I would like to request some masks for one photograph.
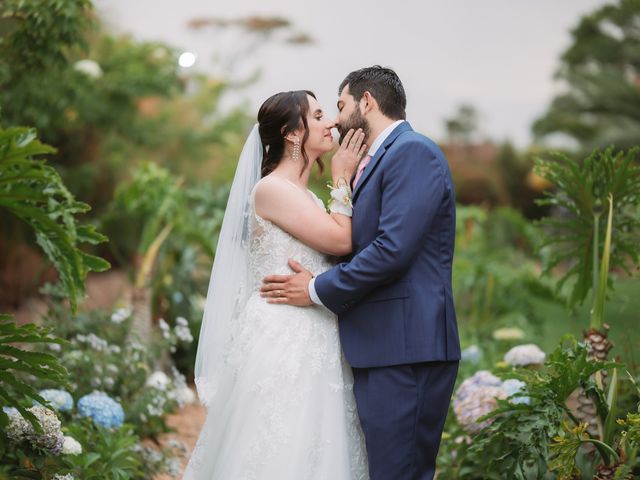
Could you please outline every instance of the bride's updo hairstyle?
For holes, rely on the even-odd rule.
[[[263,149],[263,157],[261,169],[262,178],[273,171],[281,161],[285,150],[285,137],[302,126],[304,130],[304,135],[301,141],[300,149],[303,162],[301,174],[310,162],[305,149],[305,144],[309,135],[307,117],[309,109],[308,95],[317,98],[313,92],[305,90],[278,93],[268,98],[260,107],[257,118],[259,125],[259,132]],[[318,157],[317,161],[322,172],[323,164]]]

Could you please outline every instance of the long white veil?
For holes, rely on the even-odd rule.
[[[224,356],[231,340],[231,333],[234,319],[245,305],[249,296],[248,245],[248,223],[250,211],[250,195],[260,176],[263,152],[257,123],[253,128],[242,150],[230,192],[218,242],[208,290],[199,340],[195,366],[195,382],[201,403],[208,406],[218,390],[224,370]]]

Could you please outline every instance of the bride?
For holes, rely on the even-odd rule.
[[[334,202],[328,215],[322,201],[306,188],[311,170],[316,161],[322,167],[320,156],[333,148],[331,130],[335,125],[323,112],[313,93],[306,91],[277,93],[264,102],[258,113],[258,123],[251,133],[241,154],[225,214],[210,282],[196,361],[196,383],[200,399],[207,407],[207,417],[183,478],[187,480],[296,479],[366,480],[368,476],[366,454],[352,390],[352,374],[341,353],[336,316],[321,306],[301,308],[268,303],[259,293],[262,278],[268,274],[289,274],[288,260],[293,259],[316,275],[331,267],[330,256],[347,255],[351,249],[351,222],[349,201]],[[334,184],[346,185],[365,149],[363,131],[348,132],[332,161],[331,167]]]

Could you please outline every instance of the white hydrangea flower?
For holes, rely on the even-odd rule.
[[[194,403],[196,400],[196,396],[192,389],[187,386],[184,386],[173,391],[173,395],[180,407]]]
[[[174,328],[175,333],[179,340],[185,343],[189,343],[193,342],[193,337],[190,330],[188,326],[180,325],[179,325]]]
[[[119,324],[123,322],[128,318],[129,318],[132,312],[133,311],[129,308],[118,308],[111,316],[111,321],[114,323]]]
[[[545,354],[539,347],[534,344],[524,344],[512,348],[504,355],[504,361],[508,364],[514,366],[539,365],[544,363],[545,358]]]
[[[103,71],[98,63],[92,60],[88,59],[84,59],[75,63],[74,68],[75,70],[84,74],[93,79],[97,79],[103,75]]]
[[[73,438],[69,436],[64,436],[64,442],[63,446],[62,453],[68,455],[78,455],[82,453],[82,446],[78,441]]]
[[[64,440],[64,436],[61,430],[61,423],[54,411],[39,405],[26,409],[36,417],[43,430],[43,434],[38,434],[30,423],[19,414],[9,416],[9,423],[6,428],[5,433],[15,444],[27,440],[33,448],[44,450],[49,452],[54,455],[58,455],[62,450]]]
[[[505,341],[512,340],[520,340],[524,338],[525,334],[523,330],[517,327],[512,327],[510,328],[500,328],[495,330],[492,335],[495,340],[501,340]]]
[[[59,475],[61,474],[55,474],[52,478],[52,480],[75,480],[75,477],[71,474]]]
[[[164,339],[169,339],[170,337],[170,327],[166,321],[162,318],[160,319],[159,320],[159,327],[162,333]]]
[[[176,321],[177,325],[184,326],[188,326],[188,321],[183,317],[180,316],[176,318]]]
[[[146,382],[146,386],[150,387],[155,388],[162,391],[166,390],[171,383],[170,379],[164,372],[160,371],[155,371],[148,377]]]

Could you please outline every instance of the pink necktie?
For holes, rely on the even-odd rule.
[[[364,168],[368,165],[372,158],[370,155],[366,155],[360,162],[358,166],[356,176],[354,180],[353,187],[355,188],[359,180],[362,175]]]

